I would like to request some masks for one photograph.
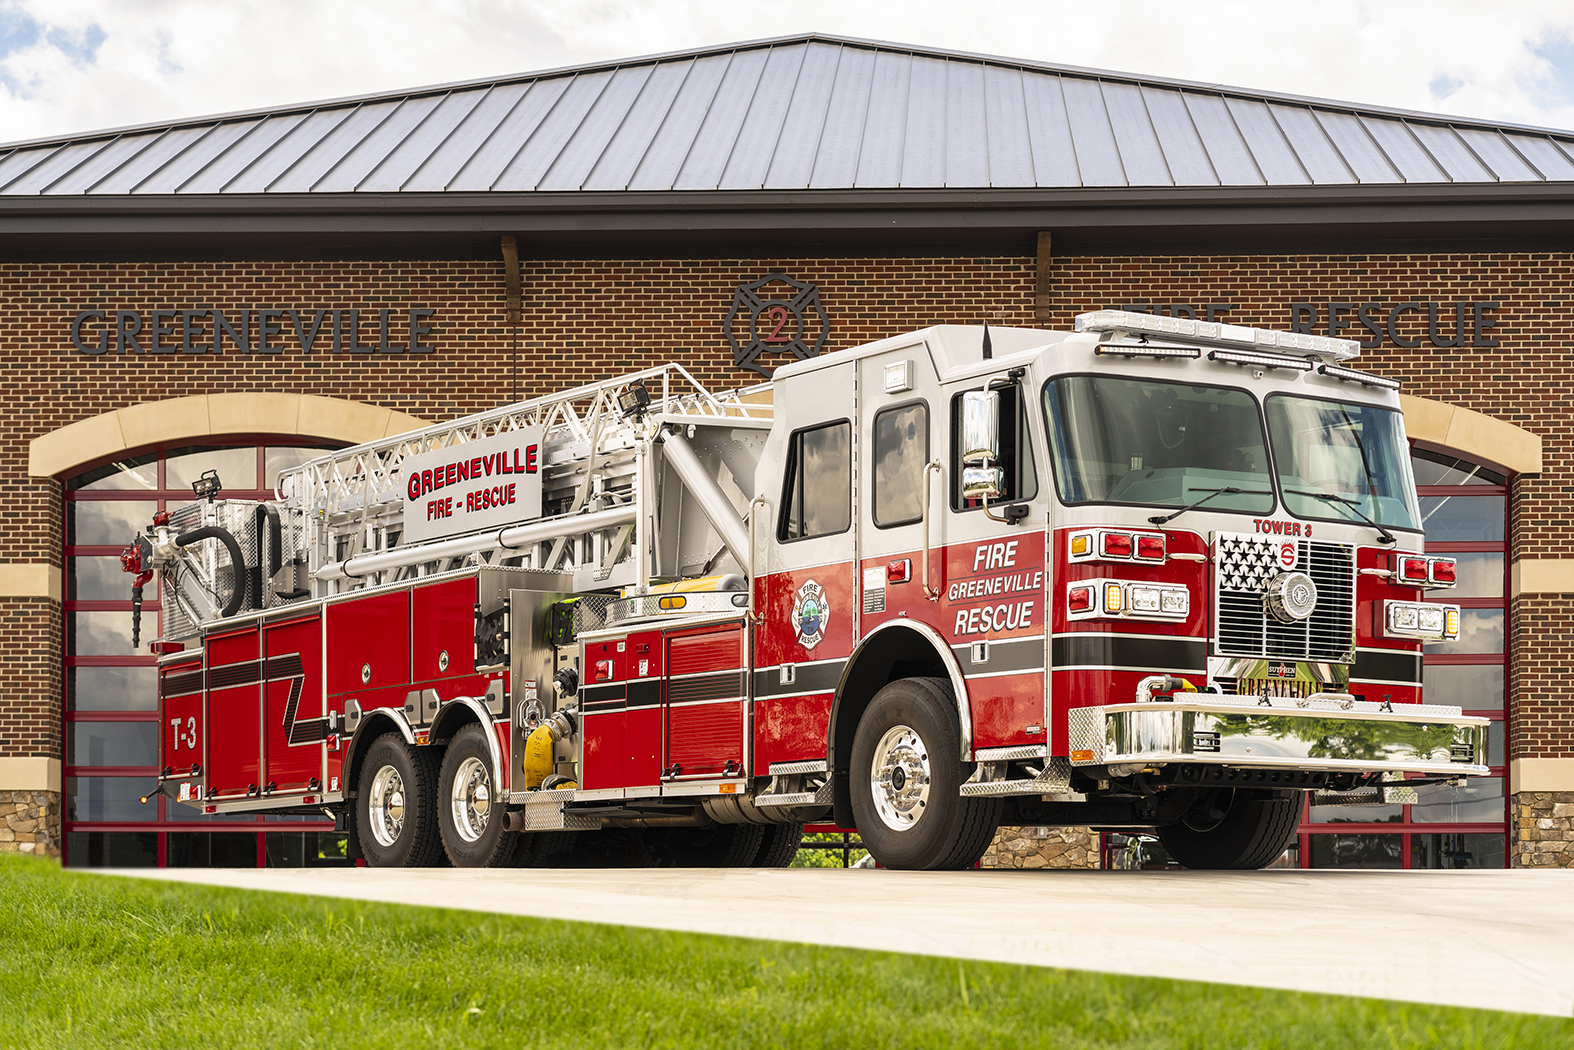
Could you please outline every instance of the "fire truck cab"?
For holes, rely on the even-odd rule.
[[[1348,367],[1353,341],[1103,310],[1077,318],[1077,332],[942,325],[781,367],[769,384],[715,396],[672,364],[327,455],[290,472],[267,504],[211,498],[155,523],[125,554],[128,571],[161,573],[162,791],[209,812],[327,810],[372,865],[576,863],[788,864],[809,821],[854,828],[882,866],[939,870],[973,865],[1003,823],[1150,830],[1187,867],[1260,868],[1283,853],[1308,791],[1347,803],[1398,801],[1417,785],[1484,773],[1485,721],[1421,701],[1421,645],[1459,633],[1459,607],[1422,600],[1425,591],[1453,585],[1453,562],[1426,555],[1395,382]]]

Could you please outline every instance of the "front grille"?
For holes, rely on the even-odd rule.
[[[1354,580],[1354,548],[1350,545],[1222,533],[1215,536],[1215,655],[1254,657],[1300,661],[1350,662],[1353,654]],[[1319,591],[1316,608],[1308,620],[1285,624],[1267,614],[1263,601],[1265,585],[1281,572],[1290,571],[1281,561],[1281,547],[1293,544],[1297,554],[1295,569],[1309,574]]]

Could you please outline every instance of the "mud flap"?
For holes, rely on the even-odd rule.
[[[855,819],[852,812],[849,771],[840,768],[832,773],[833,797],[833,818],[836,826],[850,829],[855,827]]]

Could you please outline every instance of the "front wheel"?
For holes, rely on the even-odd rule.
[[[1173,859],[1189,869],[1260,869],[1281,855],[1300,822],[1302,792],[1243,788],[1208,791],[1190,808],[1179,823],[1158,828],[1157,837]]]
[[[387,733],[373,741],[362,764],[357,793],[357,833],[364,856],[371,867],[425,867],[437,863],[442,854],[435,810],[437,761],[427,748],[411,748],[397,733]]]
[[[912,678],[889,683],[873,699],[860,720],[852,747],[850,788],[853,813],[863,844],[882,866],[895,869],[924,870],[953,870],[971,866],[984,852],[999,823],[999,798],[963,798],[959,791],[965,775],[960,758],[954,695],[949,682],[939,678]]]
[[[496,867],[508,865],[513,858],[519,833],[508,831],[493,772],[492,755],[484,727],[473,723],[460,728],[447,747],[438,781],[438,821],[444,852],[455,867]]]

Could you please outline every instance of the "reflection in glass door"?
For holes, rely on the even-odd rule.
[[[1424,698],[1429,702],[1449,705],[1491,719],[1488,761],[1492,775],[1468,780],[1463,787],[1418,786],[1416,804],[1311,806],[1309,798],[1297,836],[1275,867],[1344,868],[1504,868],[1507,861],[1506,736],[1505,711],[1508,572],[1506,561],[1508,497],[1507,478],[1482,466],[1436,452],[1415,448],[1411,454],[1429,551],[1458,559],[1458,586],[1430,593],[1426,597],[1462,606],[1462,633],[1458,641],[1425,646],[1423,660]],[[1177,866],[1152,836],[1103,835],[1104,868],[1155,869]]]
[[[211,468],[219,473],[225,498],[268,499],[281,471],[326,451],[315,446],[248,444],[156,448],[89,470],[67,482],[65,497],[65,691],[65,862],[72,866],[243,866],[345,863],[343,841],[324,820],[205,817],[193,807],[162,798],[139,801],[155,784],[159,738],[154,657],[146,653],[146,642],[159,634],[160,609],[155,585],[146,588],[141,648],[131,649],[131,577],[121,571],[118,554],[136,533],[148,527],[155,512],[193,502],[190,484]]]
[[[1427,598],[1462,606],[1461,636],[1457,641],[1426,645],[1423,660],[1424,696],[1427,702],[1452,705],[1491,719],[1488,760],[1492,776],[1468,780],[1463,788],[1433,785],[1416,788],[1418,802],[1408,805],[1308,806],[1298,838],[1299,864],[1304,867],[1397,868],[1503,868],[1507,860],[1505,712],[1507,613],[1507,477],[1482,466],[1445,454],[1417,448],[1412,457],[1429,553],[1445,554],[1458,560],[1458,585],[1451,590],[1428,592]]]

